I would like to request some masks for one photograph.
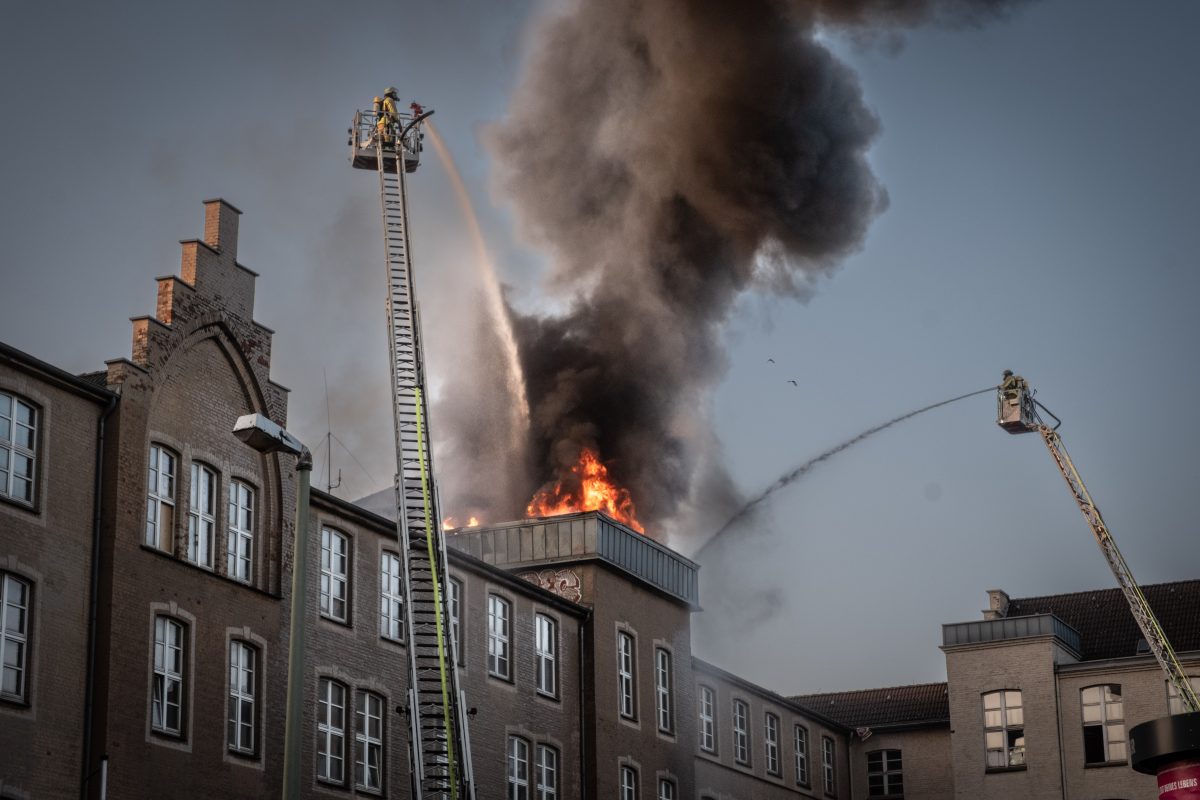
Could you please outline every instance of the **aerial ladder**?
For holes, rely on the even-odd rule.
[[[1152,652],[1184,706],[1190,712],[1200,711],[1200,702],[1166,635],[1118,547],[1057,432],[1062,421],[1034,398],[1035,393],[1022,378],[1006,372],[1004,381],[998,388],[997,424],[1011,434],[1039,433],[1086,520],[1127,601],[1132,614]],[[1044,421],[1040,411],[1055,421],[1053,427]]]
[[[409,680],[407,707],[409,730],[412,797],[422,800],[475,800],[468,732],[468,712],[457,669],[457,643],[451,633],[448,606],[449,577],[430,447],[424,354],[422,349],[419,310],[415,297],[405,177],[417,169],[421,155],[422,123],[432,112],[412,103],[411,112],[390,114],[377,100],[374,110],[356,112],[350,131],[351,166],[377,172],[385,256],[387,309],[397,470],[395,481],[398,539],[404,571],[402,582]]]

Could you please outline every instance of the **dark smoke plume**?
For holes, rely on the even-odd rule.
[[[573,2],[545,13],[507,117],[487,131],[499,188],[513,204],[523,236],[552,259],[551,286],[569,299],[569,311],[551,318],[512,313],[530,407],[527,451],[478,468],[529,471],[529,485],[504,508],[487,509],[495,516],[519,515],[532,492],[576,462],[582,447],[597,449],[617,481],[631,490],[640,517],[654,535],[686,505],[694,506],[696,464],[720,462],[708,452],[706,397],[726,369],[721,330],[735,300],[750,288],[802,297],[862,242],[870,222],[886,207],[886,196],[865,156],[881,125],[864,102],[857,78],[815,36],[818,24],[871,32],[930,21],[969,25],[1004,12],[1009,3],[960,0],[860,0],[856,2],[777,0],[613,0],[606,2]],[[730,485],[726,475],[708,467],[705,482]],[[458,415],[448,415],[448,428],[457,429]]]

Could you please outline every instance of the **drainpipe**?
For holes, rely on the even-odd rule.
[[[591,793],[590,788],[590,777],[587,772],[587,734],[588,722],[585,711],[588,706],[587,691],[587,673],[589,661],[587,654],[587,644],[586,633],[592,621],[592,611],[589,607],[584,618],[578,628],[579,650],[579,691],[580,703],[579,726],[580,748],[580,760],[581,800],[587,800]]]
[[[102,539],[102,513],[103,461],[105,445],[106,422],[117,406],[118,396],[113,394],[98,419],[95,466],[93,519],[87,655],[85,690],[85,704],[83,760],[81,795],[82,800],[87,800],[89,793],[89,783],[92,776],[91,765],[92,758],[95,678],[98,601]],[[106,784],[107,770],[107,756],[103,763]]]

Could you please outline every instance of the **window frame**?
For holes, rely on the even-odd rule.
[[[664,777],[660,777],[658,781],[658,787],[657,800],[677,800],[678,796],[678,789],[674,780]]]
[[[355,756],[354,785],[356,790],[373,794],[383,794],[385,789],[386,761],[385,757],[386,737],[385,716],[386,700],[376,692],[357,688],[354,693],[354,742]],[[370,763],[369,756],[372,752],[377,753],[377,760],[375,764],[376,780],[373,785],[365,780]],[[377,722],[378,736],[371,736],[371,721]],[[376,713],[372,713],[371,703],[376,703]]]
[[[560,766],[561,760],[557,748],[543,743],[537,743],[536,748],[533,775],[535,788],[535,800],[556,800],[560,795],[559,791],[561,770]],[[550,781],[546,780],[549,775]]]
[[[836,745],[831,736],[822,735],[822,759],[823,789],[827,796],[835,797],[837,793],[836,770]]]
[[[778,776],[782,774],[781,765],[779,757],[779,742],[780,716],[767,710],[764,714],[764,745],[765,767],[768,774]]]
[[[488,636],[487,674],[492,677],[513,683],[512,644],[512,601],[494,592],[489,592],[487,596]]]
[[[621,764],[619,774],[619,788],[621,800],[638,800],[640,793],[640,777],[637,768],[628,764]]]
[[[350,625],[350,576],[352,560],[351,542],[349,536],[339,530],[323,525],[321,531],[320,578],[318,611],[321,617],[346,625]],[[342,560],[342,569],[338,571],[334,569],[334,559],[336,555]],[[341,554],[334,553],[333,545],[336,540],[342,544]],[[335,601],[341,603],[341,616],[335,610]],[[333,595],[335,587],[340,590],[340,596]]]
[[[738,698],[733,698],[733,716],[732,720],[733,740],[733,753],[735,762],[744,766],[751,766],[751,739],[749,729],[749,718],[750,708],[749,703]]]
[[[556,620],[547,614],[538,612],[534,614],[535,644],[535,688],[540,695],[558,699],[558,625]]]
[[[530,780],[529,741],[523,737],[515,735],[509,735],[506,747],[506,800],[530,800]],[[520,766],[524,766],[524,773],[522,777]]]
[[[30,650],[33,609],[33,581],[9,571],[0,571],[0,700],[25,706],[31,705],[30,680]],[[18,686],[16,692],[6,692],[3,688],[4,684],[3,677],[16,667]],[[24,605],[9,603],[9,583],[22,587]],[[9,616],[18,612],[23,623],[20,630],[15,632],[10,629]],[[18,652],[15,665],[8,663],[7,652],[10,647],[16,648]]]
[[[1172,716],[1188,712],[1173,683],[1169,680],[1164,681],[1166,687],[1168,716]],[[1195,692],[1200,696],[1200,675],[1186,675],[1187,678]]]
[[[664,647],[655,647],[655,676],[656,720],[659,732],[673,735],[675,718],[674,709],[674,685],[673,660],[671,651]]]
[[[235,638],[230,641],[229,654],[229,677],[226,720],[226,747],[229,752],[242,756],[257,757],[259,750],[258,711],[258,688],[260,657],[258,647],[245,640]],[[248,748],[241,745],[241,733],[248,724],[251,740]],[[235,658],[235,654],[242,656],[250,655],[248,666],[245,658]],[[249,704],[249,722],[245,718],[246,704]],[[247,682],[243,679],[248,672],[248,690],[244,688]]]
[[[254,554],[255,540],[254,531],[257,520],[256,488],[248,482],[237,478],[231,478],[228,483],[226,562],[226,573],[228,577],[245,584],[252,584],[254,580]],[[247,520],[245,525],[240,524],[243,519]],[[244,547],[245,555],[241,554]]]
[[[902,800],[904,794],[903,781],[903,766],[902,751],[897,748],[886,748],[866,752],[867,778],[867,796],[874,798],[889,798],[893,800]],[[872,779],[875,775],[880,777],[880,785],[878,791],[872,784]],[[895,754],[896,767],[892,769],[892,761],[891,754]],[[878,765],[872,763],[878,760]],[[899,784],[894,787],[893,782]]]
[[[204,462],[192,461],[190,465],[189,501],[187,510],[188,542],[186,557],[189,562],[209,570],[214,569],[215,534],[217,521],[218,491],[219,480],[217,471]],[[197,508],[203,501],[198,494],[205,485],[208,489],[207,510]]]
[[[456,649],[457,663],[461,665],[465,664],[465,642],[463,638],[463,632],[462,607],[465,590],[465,583],[452,575],[448,576],[447,607],[450,626],[450,632]]]
[[[403,563],[399,554],[391,550],[383,549],[380,555],[379,584],[380,596],[379,636],[383,639],[403,645],[406,640],[403,580]],[[394,572],[390,569],[389,565],[394,565]]]
[[[1124,704],[1121,684],[1098,684],[1080,688],[1080,704],[1083,739],[1084,763],[1086,767],[1117,765],[1128,763],[1129,756],[1128,735],[1125,725]],[[1088,754],[1089,744],[1088,728],[1100,728],[1100,743],[1104,756],[1103,760],[1089,760]],[[1098,708],[1099,719],[1088,721],[1087,717],[1089,708]],[[1095,702],[1087,700],[1087,694],[1093,690],[1099,690],[1099,698]],[[1125,753],[1121,758],[1112,758],[1114,745],[1119,747]],[[1119,706],[1120,718],[1110,717],[1111,706]],[[1119,729],[1121,738],[1113,739],[1110,729]]]
[[[807,787],[811,786],[810,777],[809,744],[809,732],[807,726],[796,723],[794,727],[793,741],[794,747],[794,765],[796,772],[796,785]]]
[[[699,730],[698,743],[702,751],[713,754],[717,754],[716,717],[716,692],[711,687],[701,684],[698,693],[698,726]],[[706,739],[711,743],[706,746]],[[705,708],[707,703],[707,715]]]
[[[40,430],[41,406],[14,392],[0,389],[0,399],[7,399],[9,408],[7,416],[0,409],[0,423],[7,423],[7,436],[0,438],[0,454],[3,458],[3,463],[0,467],[0,499],[4,500],[29,509],[37,509],[38,491]],[[27,484],[28,498],[17,496],[13,488],[17,481],[16,464],[19,457],[28,461],[28,473],[18,478]],[[18,410],[23,407],[29,411],[29,423],[18,420]],[[18,442],[17,434],[20,427],[26,430],[28,445]]]
[[[1024,728],[1024,708],[1022,691],[1018,689],[999,689],[980,694],[983,713],[985,748],[985,770],[993,772],[1012,770],[1021,770],[1026,768],[1025,757],[1026,752]],[[992,747],[988,742],[989,734],[1000,734],[1002,744],[1000,748]],[[1000,725],[989,725],[988,720],[988,712],[999,713]],[[1004,764],[991,764],[993,752],[1000,753]],[[1009,721],[1011,711],[1019,711],[1020,723],[1015,723]],[[989,697],[997,697],[997,708],[988,708]],[[1015,707],[1009,703],[1009,695],[1016,695],[1019,702]],[[1019,744],[1013,744],[1011,734],[1018,733]],[[1018,760],[1015,754],[1019,749],[1020,755]]]
[[[147,472],[147,493],[146,516],[143,544],[156,550],[174,555],[175,549],[175,533],[176,523],[179,455],[159,442],[152,442],[149,449]],[[170,519],[164,532],[163,528],[163,506],[170,508]],[[163,464],[164,460],[170,465],[170,472],[166,474],[167,485],[164,492],[164,477]],[[148,485],[152,477],[156,488],[152,492]]]
[[[317,714],[317,739],[314,755],[317,782],[339,786],[345,786],[347,781],[346,758],[346,719],[348,686],[340,681],[327,676],[320,676],[318,681]],[[341,723],[338,727],[333,724],[333,712],[336,707],[340,711]],[[336,777],[330,774],[330,768],[336,760],[341,773]],[[338,755],[333,755],[332,745],[335,741],[340,745]],[[340,693],[340,702],[334,703],[334,688]]]
[[[618,710],[620,718],[633,721],[637,721],[636,650],[636,641],[633,633],[626,630],[617,630],[617,644]]]
[[[188,721],[188,655],[188,626],[186,622],[168,614],[155,613],[153,620],[150,725],[151,731],[157,735],[185,741]],[[177,685],[178,699],[176,706],[177,720],[176,727],[172,728],[169,723],[170,699],[170,688],[173,683]],[[171,670],[167,662],[168,649],[177,653],[178,671]],[[172,630],[177,634],[174,643],[162,634]],[[156,695],[156,689],[160,684],[163,688]],[[162,709],[156,712],[156,706]]]

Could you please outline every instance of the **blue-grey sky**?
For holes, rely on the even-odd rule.
[[[891,201],[854,255],[805,302],[745,295],[725,332],[730,367],[711,400],[715,428],[732,475],[744,492],[754,493],[806,458],[904,411],[993,383],[1005,366],[1024,374],[1065,423],[1061,432],[1138,578],[1146,583],[1200,577],[1200,554],[1189,503],[1198,480],[1200,369],[1196,367],[1199,224],[1195,31],[1200,8],[1184,0],[1151,4],[1046,0],[981,29],[908,31],[901,47],[856,44],[829,32],[827,42],[855,71],[883,127],[869,158]],[[435,120],[458,160],[502,276],[523,308],[543,307],[544,256],[516,239],[512,210],[489,182],[492,159],[480,142],[481,128],[506,113],[538,3],[96,3],[8,3],[0,18],[0,242],[0,339],[78,373],[129,353],[129,317],[153,312],[156,276],[178,271],[178,240],[200,236],[202,199],[221,195],[243,210],[240,261],[260,273],[256,317],[276,332],[273,377],[293,389],[289,427],[312,443],[327,430],[322,372],[329,376],[332,428],[366,469],[334,447],[346,498],[387,485],[392,472],[382,305],[377,200],[370,175],[349,169],[344,136],[351,114],[388,84],[437,109]],[[734,568],[707,569],[706,602],[714,608],[759,586],[786,586],[781,612],[759,626],[698,625],[698,654],[782,692],[830,690],[942,679],[939,623],[977,617],[990,587],[1025,596],[1111,586],[1112,577],[1038,438],[1005,436],[995,425],[992,399],[981,397],[932,412],[864,441],[772,499]],[[431,156],[410,183],[414,239],[434,383],[450,373],[472,310],[460,287],[472,279],[471,250],[441,166]]]

